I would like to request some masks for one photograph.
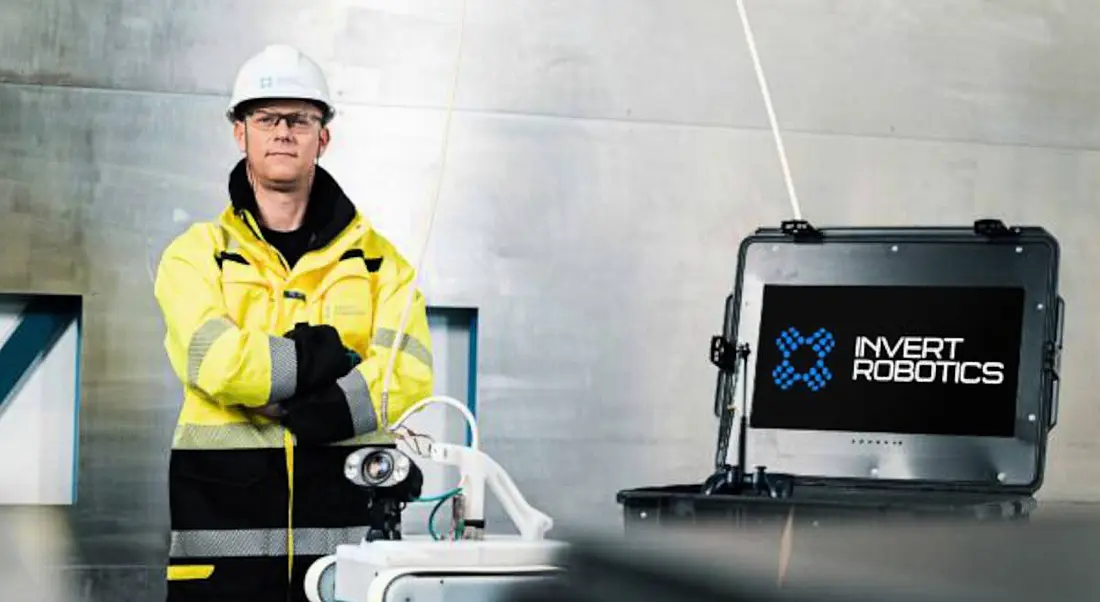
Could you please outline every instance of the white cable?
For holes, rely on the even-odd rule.
[[[771,100],[766,80],[758,55],[753,34],[744,5],[744,0],[737,0],[737,5],[757,78],[760,87],[779,157],[794,219],[802,220],[801,211],[789,167],[784,146]],[[781,537],[778,581],[778,585],[782,586],[787,573],[791,556],[791,539],[793,535],[793,506]],[[742,398],[742,412],[746,412],[745,405],[749,400]]]
[[[738,9],[745,33],[746,39],[753,62],[754,68],[764,101],[771,128],[776,144],[794,219],[801,220],[802,216],[799,201],[795,189],[782,139],[764,73],[758,56],[754,37],[744,5],[744,0],[737,0]]]
[[[405,424],[404,423],[414,415],[434,403],[441,403],[453,407],[461,412],[471,432],[471,440],[470,447],[475,450],[479,449],[479,443],[480,439],[478,427],[475,419],[467,404],[448,396],[440,395],[435,395],[421,400],[409,408],[392,426],[388,427],[391,432],[395,431]]]
[[[440,153],[440,167],[431,198],[428,223],[414,271],[414,278],[409,289],[409,294],[396,331],[386,368],[384,372],[380,403],[381,407],[381,424],[385,429],[388,425],[389,390],[399,348],[405,338],[405,331],[413,303],[417,294],[420,275],[434,223],[447,161],[451,120],[460,72],[466,15],[467,0],[463,0],[462,4],[455,64],[445,115],[445,120]]]

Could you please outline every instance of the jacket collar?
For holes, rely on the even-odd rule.
[[[310,231],[310,240],[308,252],[323,248],[335,240],[357,217],[357,209],[333,177],[319,165],[315,167],[315,174],[302,227]],[[233,212],[247,224],[248,220],[241,214],[245,212],[249,213],[258,224],[259,220],[258,205],[251,185],[248,178],[245,159],[242,158],[230,172],[228,186]]]

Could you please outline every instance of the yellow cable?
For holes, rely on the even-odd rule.
[[[422,265],[426,254],[437,209],[447,162],[452,116],[460,73],[466,14],[467,0],[462,1],[455,65],[445,115],[445,121],[440,154],[440,167],[432,194],[428,223],[414,273],[414,279],[409,289],[409,294],[390,350],[390,354],[383,378],[380,404],[381,408],[381,429],[387,429],[389,425],[388,408],[389,390],[399,348],[405,337],[405,331],[413,303],[416,296]]]
[[[288,562],[288,584],[292,583],[293,557],[293,519],[294,497],[294,476],[293,472],[294,460],[294,441],[293,436],[289,430],[284,429],[284,446],[286,453],[287,471],[289,495],[288,508],[287,542]]]

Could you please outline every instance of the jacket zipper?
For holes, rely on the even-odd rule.
[[[249,231],[275,255],[286,272],[289,276],[291,270],[285,258],[280,251],[264,239],[262,235],[254,225],[254,220],[249,212],[244,209],[237,209],[236,214],[245,224]]]
[[[287,472],[288,488],[287,533],[286,541],[287,553],[288,587],[293,583],[294,550],[293,525],[294,491],[294,449],[296,442],[293,434],[284,428],[284,441],[283,446]],[[265,240],[262,235],[255,226],[251,215],[245,209],[237,209],[237,215],[245,224],[248,230],[278,258],[289,278],[291,270],[285,258],[279,250]],[[274,298],[275,308],[273,316],[276,322],[282,315],[285,286]],[[293,601],[293,592],[287,591],[287,602]]]

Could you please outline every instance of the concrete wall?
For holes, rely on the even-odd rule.
[[[789,216],[783,182],[733,0],[469,0],[461,74],[441,203],[424,275],[432,304],[477,306],[480,317],[480,417],[487,451],[505,463],[528,498],[559,520],[619,521],[614,492],[625,487],[702,478],[710,460],[714,371],[706,361],[707,340],[719,327],[741,236]],[[324,162],[365,212],[411,257],[416,254],[437,169],[444,113],[459,31],[460,0],[164,2],[113,0],[3,0],[0,33],[0,289],[83,293],[87,310],[79,502],[70,513],[82,594],[116,601],[157,599],[167,544],[166,461],[179,394],[164,357],[149,276],[163,246],[191,220],[209,218],[224,206],[227,170],[237,156],[223,112],[235,68],[267,42],[296,43],[326,66],[340,102],[332,152]],[[1069,304],[1061,423],[1053,439],[1045,498],[1100,499],[1099,417],[1092,394],[1100,371],[1088,367],[1100,353],[1100,326],[1091,311],[1100,299],[1092,271],[1100,260],[1095,192],[1100,181],[1100,5],[1086,0],[879,0],[747,0],[807,219],[820,224],[950,224],[987,216],[1048,226],[1064,243],[1063,290]]]

